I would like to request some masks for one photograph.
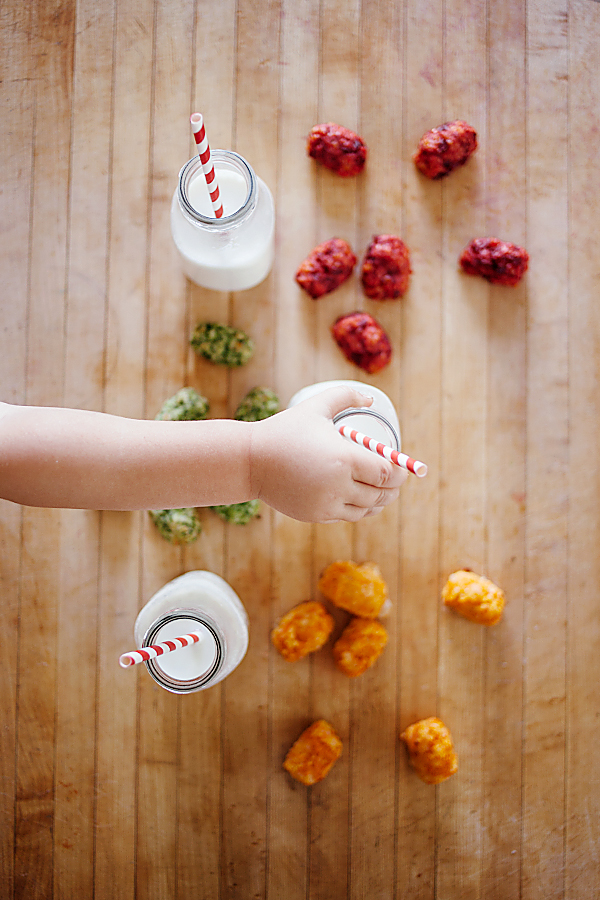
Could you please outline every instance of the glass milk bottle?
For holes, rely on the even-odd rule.
[[[330,388],[343,385],[354,388],[362,393],[373,397],[373,404],[369,407],[349,408],[338,413],[333,420],[336,425],[347,425],[359,432],[368,436],[399,451],[401,447],[401,440],[398,416],[390,398],[378,388],[361,382],[350,380],[333,380],[318,383],[302,388],[291,399],[287,406],[291,407]]]
[[[200,158],[196,156],[188,161],[181,170],[171,206],[171,229],[173,238],[182,260],[184,274],[198,285],[220,291],[238,291],[253,287],[266,278],[272,266],[274,254],[274,208],[273,199],[268,187],[256,174],[244,158],[232,151],[214,149],[211,154],[224,211],[222,218],[215,218]]]
[[[219,683],[237,667],[245,655],[248,645],[248,618],[244,607],[236,593],[219,575],[206,571],[190,571],[163,586],[140,611],[134,627],[134,640],[139,649],[196,631],[200,632],[200,642],[144,662],[150,674],[160,686],[174,693],[189,693],[205,689]]]

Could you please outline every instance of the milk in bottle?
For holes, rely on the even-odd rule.
[[[187,277],[199,285],[219,291],[244,290],[259,284],[268,274],[272,266],[274,253],[274,208],[273,199],[268,187],[256,174],[245,159],[232,151],[213,150],[212,160],[224,210],[223,218],[215,218],[200,158],[196,155],[182,168],[171,206],[171,231]]]

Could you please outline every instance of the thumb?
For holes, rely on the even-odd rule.
[[[373,397],[367,393],[363,393],[352,387],[342,385],[330,388],[303,402],[310,406],[313,411],[332,419],[338,413],[350,407],[370,407],[373,402]]]

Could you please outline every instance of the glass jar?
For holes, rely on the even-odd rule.
[[[134,627],[134,640],[139,649],[196,631],[201,633],[200,641],[188,647],[165,654],[145,662],[148,672],[160,686],[173,693],[189,693],[205,689],[218,683],[233,671],[242,660],[248,647],[248,618],[244,607],[236,593],[219,575],[206,571],[190,571],[163,586],[140,611]]]
[[[245,159],[233,151],[213,150],[211,154],[225,214],[220,219],[215,218],[200,158],[196,156],[189,160],[180,171],[178,185],[173,196],[171,208],[171,232],[182,261],[185,275],[200,286],[220,291],[235,291],[244,290],[259,284],[268,274],[272,267],[274,255],[274,202],[268,187],[256,174]]]
[[[332,380],[311,385],[303,388],[292,397],[287,406],[291,407],[332,387],[341,386],[348,386],[373,397],[373,404],[369,407],[352,407],[342,411],[333,418],[334,424],[344,424],[366,435],[399,451],[401,447],[401,440],[399,422],[396,411],[389,397],[377,387],[352,380]]]

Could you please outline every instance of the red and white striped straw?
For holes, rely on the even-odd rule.
[[[343,425],[338,428],[341,435],[349,439],[371,451],[376,453],[402,468],[406,469],[418,477],[423,477],[428,473],[427,465],[387,446],[366,435],[359,432],[347,425]]]
[[[126,653],[120,656],[119,661],[120,665],[125,668],[144,662],[170,652],[173,652],[199,642],[202,638],[202,634],[199,630],[183,636],[177,637],[158,644],[149,646],[139,650]]]
[[[203,121],[202,115],[198,113],[193,113],[190,118],[192,128],[198,149],[198,153],[206,180],[214,212],[217,219],[223,217],[223,206],[220,197],[220,193],[211,156],[211,153]]]

